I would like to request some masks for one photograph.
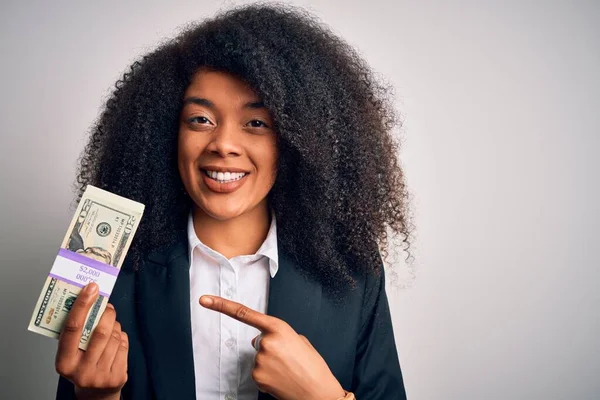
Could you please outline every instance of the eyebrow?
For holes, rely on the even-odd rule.
[[[216,108],[214,103],[206,98],[192,97],[188,97],[184,99],[183,104],[184,106],[188,104],[194,104],[207,107],[212,109]],[[258,109],[267,108],[262,101],[252,101],[244,104],[242,108]]]

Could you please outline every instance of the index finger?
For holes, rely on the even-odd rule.
[[[200,296],[200,304],[206,308],[219,312],[246,324],[256,328],[263,332],[272,332],[276,330],[279,325],[280,320],[274,317],[256,311],[242,304],[216,296],[205,296]]]
[[[79,344],[85,320],[89,310],[96,300],[98,295],[98,285],[94,283],[90,283],[82,290],[73,304],[59,338],[57,357],[63,357],[66,359],[72,359],[79,356]]]

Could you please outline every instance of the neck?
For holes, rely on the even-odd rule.
[[[223,220],[219,220],[210,216],[198,207],[194,207],[193,216],[194,229],[196,234],[200,241],[212,249],[220,253],[229,259],[236,256],[243,255],[250,255],[255,254],[266,238],[270,227],[271,218],[267,203],[260,204],[252,210],[234,218]]]

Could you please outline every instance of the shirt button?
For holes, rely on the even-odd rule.
[[[227,393],[224,398],[226,399],[224,400],[235,400],[236,398],[236,397],[235,393],[229,392],[231,393]]]
[[[234,292],[233,288],[229,287],[225,290],[225,295],[230,298],[235,294],[235,290]]]
[[[231,349],[235,347],[236,341],[235,339],[231,338],[229,338],[225,343],[227,347]]]

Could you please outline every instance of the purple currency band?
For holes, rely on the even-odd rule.
[[[100,273],[106,274],[117,277],[119,273],[119,268],[103,263],[67,249],[61,248],[58,253],[58,256],[75,262],[97,271]],[[58,275],[51,272],[49,276],[76,286],[82,288],[88,284],[86,283],[78,282],[63,276]],[[110,293],[103,291],[101,286],[99,294],[105,297],[109,297]],[[91,275],[94,275],[93,271]]]

